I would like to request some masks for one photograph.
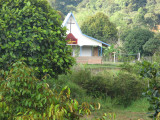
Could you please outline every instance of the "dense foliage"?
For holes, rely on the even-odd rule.
[[[151,113],[150,117],[154,118],[155,120],[158,115],[159,117],[160,119],[160,116],[157,114],[159,114],[160,110],[160,98],[159,100],[160,96],[160,81],[159,83],[160,77],[159,79],[160,75],[160,67],[158,63],[153,63],[153,64],[146,61],[145,61],[143,62],[142,62],[140,71],[140,75],[144,77],[145,78],[149,78],[148,82],[148,86],[147,90],[143,93],[144,95],[145,96],[146,96],[150,104],[150,106],[148,110],[153,111],[154,109],[154,113]]]
[[[126,52],[131,53],[136,53],[147,54],[143,49],[143,44],[144,46],[146,42],[151,38],[153,38],[154,35],[153,32],[150,31],[145,29],[136,28],[134,29],[133,29],[127,32],[126,36],[124,38],[124,46],[126,50]]]
[[[150,39],[144,44],[143,48],[145,52],[146,51],[150,53],[152,55],[157,51],[159,50],[160,46],[160,34],[158,34],[154,36],[155,37]]]
[[[95,15],[88,18],[83,22],[81,28],[82,32],[86,34],[102,41],[110,44],[113,43],[115,43],[117,40],[117,30],[115,25],[109,21],[109,19],[104,13],[100,12],[98,13],[95,14]]]
[[[66,11],[72,11],[75,15],[78,22],[82,29],[83,29],[84,26],[87,26],[87,30],[85,27],[85,33],[93,37],[97,36],[99,34],[103,33],[103,31],[96,33],[95,30],[99,31],[96,26],[98,25],[92,25],[95,27],[94,30],[90,29],[88,24],[84,24],[88,19],[86,18],[92,16],[96,14],[96,13],[100,11],[107,15],[110,21],[115,24],[118,31],[118,36],[119,37],[126,31],[135,27],[157,31],[158,30],[158,26],[160,22],[160,1],[158,0],[80,0],[75,0],[74,2],[71,0],[67,1],[67,4],[69,4],[73,7],[69,7],[64,3],[62,7],[61,5],[63,2],[57,0],[57,5],[52,5],[56,8],[57,7],[61,7],[57,9],[59,10],[63,10],[60,12],[63,12],[66,16]],[[122,48],[123,48],[122,52],[128,52],[128,49],[124,49],[124,46],[120,46],[124,44],[118,43],[118,45]],[[141,53],[145,52],[145,55],[153,54],[153,51],[148,51],[146,50]],[[92,21],[88,22],[92,24]],[[100,37],[98,39],[102,40],[100,38]],[[141,51],[137,49],[137,51]],[[131,52],[135,52],[135,50]],[[54,0],[49,0],[52,1]],[[113,34],[116,35],[117,35],[117,34]]]
[[[0,57],[0,69],[8,70],[10,66],[9,65],[14,62],[18,59],[22,59],[30,66],[34,66],[35,71],[38,73],[37,77],[41,77],[46,74],[50,74],[52,76],[57,76],[57,75],[68,71],[73,63],[73,59],[74,58],[70,57],[71,52],[70,48],[66,44],[65,37],[66,29],[61,27],[62,22],[61,21],[58,13],[54,10],[51,7],[46,0],[0,0]]]
[[[80,25],[85,21],[86,16],[90,16],[95,14],[95,13],[100,11],[104,12],[108,17],[109,15],[110,20],[115,23],[117,27],[121,30],[128,28],[132,28],[134,26],[148,27],[152,29],[153,29],[154,26],[156,29],[156,25],[160,23],[160,1],[158,0],[74,0],[74,2],[73,4],[73,0],[67,0],[67,4],[66,4],[61,0],[57,0],[57,3],[55,9],[57,6],[58,10],[62,10],[63,13],[66,14],[66,11],[75,11],[76,15],[76,19],[77,18]],[[67,6],[68,3],[72,7]],[[53,1],[55,0],[51,0],[49,1]],[[62,5],[63,3],[63,7]],[[77,5],[78,3],[78,7]]]
[[[76,6],[83,0],[66,0],[68,1],[60,0],[48,0],[53,7],[57,10],[64,12],[62,13],[66,15],[67,13],[71,11],[75,11],[76,10]]]
[[[78,68],[74,68],[72,74],[64,75],[59,76],[59,78],[56,83],[57,86],[52,86],[53,82],[49,82],[52,87],[58,89],[60,89],[67,85],[70,87],[71,91],[75,91],[71,93],[72,98],[76,98],[79,101],[85,100],[86,101],[93,101],[93,99],[98,99],[99,101],[108,99],[109,98],[113,99],[111,100],[113,101],[117,101],[113,104],[118,105],[116,104],[121,105],[126,107],[130,105],[133,101],[138,99],[142,97],[142,92],[146,89],[147,83],[147,82],[142,81],[138,74],[136,72],[137,72],[137,68],[132,66],[129,67],[135,69],[134,72],[122,70],[122,72],[118,73],[115,75],[114,75],[111,73],[106,71],[96,74],[93,75],[89,70],[81,68],[77,69]],[[49,80],[52,81],[54,80]]]
[[[59,120],[66,119],[73,119],[75,120],[80,118],[83,114],[84,113],[90,114],[91,113],[90,109],[91,105],[85,102],[80,105],[78,103],[74,98],[74,100],[70,98],[70,89],[67,87],[65,87],[58,93],[50,88],[48,84],[45,81],[45,79],[41,80],[37,79],[34,75],[34,70],[28,67],[27,67],[25,63],[19,62],[13,63],[13,67],[10,71],[8,76],[7,74],[6,79],[0,78],[0,119],[2,120],[6,120],[10,119],[13,120],[15,119],[26,120],[33,119],[31,120],[57,119],[61,119]],[[95,103],[93,108],[97,106]]]

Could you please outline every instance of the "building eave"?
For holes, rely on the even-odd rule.
[[[99,40],[85,34],[83,34],[84,36],[96,41],[103,44],[103,45],[108,46],[112,46],[108,44]]]

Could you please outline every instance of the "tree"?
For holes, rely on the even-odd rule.
[[[14,63],[11,70],[10,69],[9,75],[5,78],[7,79],[0,78],[0,120],[64,120],[79,120],[82,114],[89,114],[91,113],[90,108],[91,104],[84,102],[80,105],[77,100],[71,98],[70,95],[70,90],[66,85],[58,94],[56,90],[51,89],[47,83],[45,83],[46,78],[43,79],[43,81],[36,78],[34,74],[34,71],[24,63],[20,61],[19,61],[15,63]]]
[[[57,11],[61,17],[62,22],[65,18],[64,14],[60,11]]]
[[[145,54],[145,51],[143,50],[143,46],[148,40],[154,36],[154,33],[146,29],[136,28],[132,30],[130,30],[130,32],[126,36],[124,40],[125,40],[124,42],[124,46],[127,52],[130,53],[136,53],[140,52],[141,54]]]
[[[37,76],[41,77],[46,74],[50,74],[50,75],[55,77],[59,74],[67,72],[70,68],[73,63],[73,58],[69,55],[71,55],[71,50],[69,46],[66,46],[65,35],[66,37],[66,28],[61,27],[62,22],[61,22],[59,14],[54,10],[51,7],[46,0],[0,0],[0,57],[0,69],[8,70],[11,63],[15,62],[16,60],[23,59],[29,66],[33,66],[37,72]]]
[[[60,10],[63,14],[67,15],[66,14],[71,11],[75,11],[76,10],[76,6],[83,0],[65,0],[67,1],[61,0],[48,0],[53,7],[54,8],[57,10]]]
[[[149,39],[144,45],[143,47],[144,51],[151,53],[152,55],[159,49],[160,45],[160,34],[158,34],[153,38]]]
[[[90,17],[84,21],[81,27],[82,32],[88,35],[100,40],[104,42],[111,43],[109,44],[114,43],[117,41],[117,30],[115,25],[109,21],[109,19],[104,13],[100,12],[96,14],[95,15]]]

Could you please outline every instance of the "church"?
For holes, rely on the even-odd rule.
[[[74,17],[73,13],[68,13],[68,14],[62,24],[62,26],[67,28],[67,35],[66,40],[68,40],[67,45],[70,45],[72,47],[73,53],[72,51],[72,56],[76,58],[77,63],[88,64],[101,64],[102,62],[102,53],[103,55],[102,46],[109,47],[107,46],[111,46],[110,45],[106,43],[92,37],[86,35],[82,33],[82,32],[79,26],[76,21],[75,17]]]

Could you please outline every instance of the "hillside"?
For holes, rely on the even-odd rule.
[[[60,11],[65,15],[69,12],[72,11],[75,15],[77,20],[81,27],[82,22],[86,19],[86,17],[90,16],[100,11],[104,12],[110,19],[111,22],[115,23],[118,29],[121,30],[122,30],[135,27],[146,27],[151,29],[160,23],[160,0],[67,0],[67,2],[63,0],[49,0],[52,6],[56,9]]]

